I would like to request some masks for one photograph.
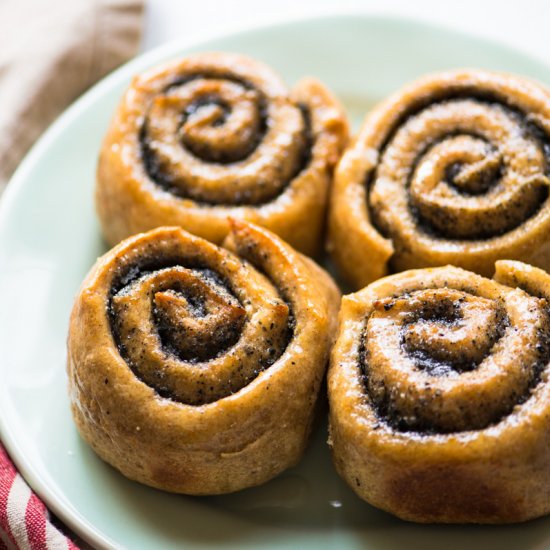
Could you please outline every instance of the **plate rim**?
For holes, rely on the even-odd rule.
[[[502,40],[490,38],[481,33],[460,29],[452,25],[431,22],[420,17],[390,14],[378,11],[370,11],[357,9],[329,10],[313,15],[286,16],[266,23],[251,23],[234,26],[229,31],[213,32],[202,38],[176,38],[145,52],[139,53],[103,77],[75,100],[53,121],[30,148],[9,180],[0,200],[0,236],[12,204],[16,202],[30,172],[50,146],[72,121],[111,89],[136,74],[172,56],[185,55],[185,49],[207,47],[211,42],[235,37],[242,34],[337,19],[341,22],[354,20],[358,18],[378,21],[381,25],[411,26],[430,32],[445,32],[464,40],[473,39],[481,45],[485,44],[515,55],[520,55],[544,67],[550,72],[550,62],[539,56],[520,47],[510,45]],[[100,549],[123,548],[88,521],[66,498],[57,485],[40,476],[31,461],[27,459],[13,428],[8,423],[0,408],[0,441],[23,479],[55,515],[72,531],[89,544]],[[0,394],[5,390],[0,384]],[[0,380],[3,371],[0,365]]]

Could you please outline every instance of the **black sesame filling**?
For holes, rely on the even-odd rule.
[[[221,74],[209,74],[199,73],[175,80],[165,88],[164,93],[197,79],[223,79],[240,85],[247,89],[255,90],[259,97],[259,104],[260,126],[253,139],[242,154],[234,155],[228,155],[220,151],[190,143],[184,145],[192,154],[209,163],[221,165],[230,165],[244,160],[254,152],[263,140],[269,124],[267,102],[267,98],[249,82],[231,75]],[[146,120],[142,125],[139,132],[139,139],[141,156],[144,168],[150,180],[164,190],[179,198],[186,199],[192,198],[186,193],[184,188],[175,184],[173,176],[163,168],[151,147],[149,141],[147,125]],[[308,168],[311,158],[314,141],[309,106],[299,103],[297,107],[300,111],[303,121],[302,143],[299,154],[299,159],[289,179],[284,183],[283,190],[302,172]],[[223,115],[214,121],[213,126],[222,126],[230,111],[230,107],[221,99],[213,96],[206,96],[191,104],[181,115],[180,126],[184,124],[188,117],[199,108],[209,104],[215,104],[222,108]],[[220,206],[241,206],[267,204],[275,199],[282,190],[276,189],[273,194],[265,196],[260,201],[241,192],[234,203],[214,202]],[[199,205],[207,206],[211,204],[196,199],[192,199]]]
[[[466,99],[503,109],[516,120],[523,134],[530,137],[538,143],[545,159],[545,175],[550,177],[550,137],[534,120],[509,102],[505,97],[474,88],[457,90],[451,87],[437,91],[420,99],[398,119],[388,133],[380,148],[379,158],[383,157],[387,148],[393,140],[399,128],[426,108],[456,100]],[[482,226],[476,227],[469,236],[456,237],[453,233],[452,223],[446,223],[442,218],[437,228],[428,220],[422,217],[409,199],[409,209],[419,231],[435,239],[463,241],[473,241],[499,237],[514,229],[517,225],[516,220],[504,225],[502,230],[496,231],[492,228]],[[501,169],[491,173],[482,174],[470,189],[456,186],[456,190],[463,195],[476,196],[486,192],[496,185],[502,176]],[[379,220],[378,212],[373,206],[370,199],[371,184],[377,179],[377,168],[367,174],[364,183],[367,190],[367,206],[372,223],[384,237],[389,238],[389,231]],[[470,133],[457,132],[432,140],[416,158],[409,174],[409,178],[405,185],[408,190],[416,167],[426,153],[439,143],[453,136],[466,135],[485,141],[482,136]],[[537,214],[549,197],[548,187],[544,186],[537,190],[538,196],[523,217],[523,222]],[[452,184],[461,167],[458,162],[447,168],[448,183]],[[503,210],[502,216],[511,216]],[[489,148],[494,146],[488,143]]]
[[[384,425],[397,432],[414,434],[421,436],[441,434],[459,433],[454,430],[447,431],[436,428],[432,425],[415,420],[412,424],[409,419],[405,418],[392,406],[390,398],[379,401],[370,398],[368,386],[369,374],[369,365],[367,347],[366,321],[362,334],[358,351],[358,365],[360,372],[362,386],[370,406],[376,415],[379,427]],[[516,406],[524,403],[530,399],[535,389],[541,382],[543,373],[547,369],[550,362],[550,331],[547,326],[538,330],[537,342],[533,344],[536,354],[536,361],[525,367],[531,371],[530,382],[525,392],[514,396],[514,400],[506,411],[493,419],[486,425],[472,430],[477,431],[495,426],[506,419],[514,410]],[[475,370],[482,361],[472,364],[461,360],[460,356],[452,361],[443,361],[430,355],[425,351],[415,350],[409,355],[416,367],[432,377],[458,376],[462,373]],[[458,307],[443,304],[441,312],[436,305],[430,312],[426,312],[431,319],[450,326],[460,322],[460,314],[452,311]],[[504,315],[496,330],[496,336],[493,340],[490,352],[502,337],[509,326],[508,318]],[[393,388],[386,388],[386,395],[390,396]],[[407,354],[406,344],[401,347]],[[550,312],[545,310],[546,316],[550,318]],[[425,387],[429,386],[428,380]],[[441,318],[437,317],[441,313]],[[417,404],[421,407],[422,403]]]
[[[231,299],[240,304],[234,293],[230,282],[196,258],[184,258],[166,255],[162,258],[153,255],[148,257],[143,257],[137,265],[121,266],[113,280],[107,305],[107,309],[112,335],[121,356],[137,378],[151,387],[161,397],[177,402],[182,402],[167,385],[162,371],[155,372],[155,376],[158,380],[152,385],[141,377],[139,370],[129,357],[120,331],[120,327],[113,304],[113,297],[125,294],[131,285],[159,270],[176,267],[182,267],[192,269],[202,278],[219,287],[221,292],[227,293]],[[243,326],[236,322],[233,326],[220,327],[215,333],[208,345],[194,347],[194,353],[183,353],[179,346],[174,343],[175,337],[174,328],[166,326],[153,305],[151,311],[153,324],[158,332],[161,348],[167,357],[197,365],[216,359],[229,351],[239,340]],[[258,364],[253,374],[255,377],[275,363],[285,352],[294,335],[296,321],[289,301],[285,299],[283,292],[282,296],[289,308],[289,316],[282,346],[277,350],[275,346],[271,347],[269,337],[267,341],[268,347],[258,360]],[[200,318],[206,315],[204,299],[184,288],[173,288],[174,293],[183,295],[191,308],[193,314]],[[185,404],[198,405],[206,404],[216,400],[202,395],[201,389],[194,402]],[[234,392],[230,388],[221,387],[217,399],[229,396]],[[273,326],[261,326],[264,333],[272,330]],[[244,366],[235,365],[237,371]],[[256,354],[256,350],[252,349],[250,355]]]

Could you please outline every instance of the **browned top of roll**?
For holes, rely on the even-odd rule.
[[[503,424],[515,425],[510,415],[517,415],[538,399],[539,385],[546,379],[550,362],[550,314],[547,299],[550,289],[550,277],[542,271],[517,262],[502,262],[497,265],[497,280],[512,284],[512,287],[451,266],[409,271],[382,279],[359,292],[344,298],[341,314],[339,337],[334,352],[332,382],[333,392],[363,415],[372,429],[386,432],[386,436],[454,434],[489,429],[501,429]],[[528,269],[535,274],[527,278],[529,286],[518,283]]]
[[[404,87],[379,105],[368,115],[358,136],[344,155],[338,167],[333,202],[334,247],[342,245],[338,236],[354,230],[365,245],[373,250],[382,267],[372,266],[372,273],[358,281],[361,286],[389,271],[448,264],[458,265],[489,276],[496,259],[503,258],[519,259],[544,267],[550,261],[544,246],[550,226],[549,178],[550,170],[550,94],[541,85],[523,77],[480,70],[456,70],[424,77]]]
[[[249,205],[270,202],[307,164],[311,151],[311,133],[308,107],[292,100],[286,87],[277,75],[264,64],[241,55],[222,53],[201,53],[154,69],[136,78],[131,89],[136,108],[142,111],[140,139],[143,160],[149,178],[159,186],[177,196],[213,205]]]

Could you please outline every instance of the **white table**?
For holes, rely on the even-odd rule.
[[[205,39],[218,34],[266,23],[340,11],[359,11],[363,13],[398,15],[410,17],[487,37],[505,43],[525,52],[550,62],[550,40],[549,36],[550,4],[547,0],[323,0],[147,0],[144,33],[141,49],[145,51],[165,42],[179,38],[188,40]]]

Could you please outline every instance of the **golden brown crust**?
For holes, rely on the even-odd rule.
[[[224,249],[187,233],[180,228],[161,228],[127,239],[98,260],[81,287],[72,312],[68,344],[68,368],[73,416],[83,437],[101,457],[130,478],[161,489],[190,494],[214,494],[230,492],[265,482],[298,461],[304,450],[310,430],[314,408],[334,332],[339,293],[329,276],[270,232],[248,223],[234,221]]]
[[[550,201],[549,197],[550,95],[541,85],[521,77],[478,70],[457,70],[425,77],[407,86],[383,102],[368,115],[359,134],[344,154],[336,170],[329,217],[329,248],[340,270],[355,287],[359,288],[393,271],[450,264],[490,276],[496,260],[503,258],[517,259],[546,269],[550,269]]]
[[[328,378],[330,410],[330,440],[336,469],[361,498],[404,519],[419,522],[464,523],[504,523],[524,521],[550,513],[549,473],[550,467],[550,315],[547,301],[550,297],[550,274],[519,262],[501,261],[496,264],[496,281],[451,266],[408,271],[379,280],[359,292],[343,297],[337,340],[332,352]]]
[[[96,203],[104,235],[111,245],[135,233],[163,225],[176,225],[220,245],[229,230],[228,216],[257,223],[276,233],[302,252],[312,255],[318,253],[322,236],[327,197],[333,169],[347,140],[348,124],[341,106],[325,87],[314,79],[302,79],[289,94],[277,75],[264,65],[244,56],[220,53],[203,53],[165,64],[136,77],[121,102],[104,140],[98,165]]]

